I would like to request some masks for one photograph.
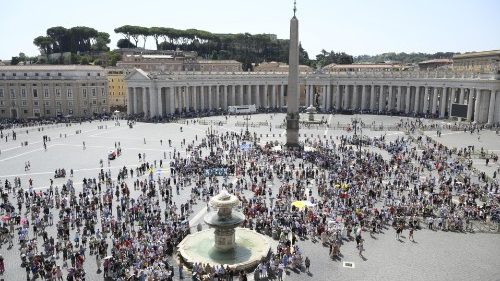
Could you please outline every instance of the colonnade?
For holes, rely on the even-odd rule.
[[[183,112],[196,112],[209,110],[227,110],[229,106],[248,105],[255,104],[257,108],[280,108],[285,106],[286,102],[286,98],[285,94],[287,86],[282,84],[266,84],[262,85],[244,84],[238,85],[204,85],[182,86],[148,87],[150,86],[132,87],[127,88],[128,101],[127,114],[134,114],[143,113],[150,117],[158,117]]]
[[[306,107],[312,104],[323,112],[337,112],[348,111],[393,114],[400,113],[412,116],[424,116],[440,118],[451,118],[452,104],[467,105],[463,120],[492,124],[500,123],[500,80],[495,77],[482,80],[480,77],[438,76],[433,77],[413,74],[401,74],[390,76],[377,74],[361,73],[353,76],[344,74],[334,74],[302,75],[299,80],[300,105]],[[188,73],[166,74],[152,77],[132,74],[126,77],[128,101],[127,114],[143,113],[148,117],[161,117],[182,112],[195,112],[219,110],[227,110],[229,106],[254,105],[258,108],[286,108],[287,86],[287,73],[263,73]]]
[[[433,86],[411,86],[375,84],[367,85],[345,85],[335,84],[316,85],[305,85],[305,91],[306,101],[304,105],[316,105],[324,111],[334,110],[339,111],[351,110],[356,112],[399,113],[418,115],[424,115],[445,118],[451,117],[451,104],[467,105],[467,115],[466,120],[492,124],[499,121],[500,109],[500,90],[443,86],[439,87]]]

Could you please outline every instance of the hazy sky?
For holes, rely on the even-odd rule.
[[[426,52],[449,51],[461,52],[500,49],[500,0],[304,0],[298,0],[297,6],[298,10],[297,15],[300,21],[300,40],[312,59],[323,49],[345,52],[354,55],[390,52]],[[18,0],[1,2],[0,33],[2,40],[0,47],[0,59],[9,59],[21,52],[31,55],[39,54],[32,42],[34,38],[40,35],[44,35],[47,28],[55,26],[71,27],[80,25],[92,27],[110,34],[112,40],[110,47],[115,48],[120,35],[114,33],[113,29],[122,25],[161,26],[182,29],[193,28],[205,30],[216,33],[275,33],[280,38],[289,38],[289,20],[292,14],[293,0],[186,0],[182,1],[160,0],[131,1],[127,0],[87,0],[83,1],[65,0]],[[151,37],[147,45],[153,47],[154,41]]]

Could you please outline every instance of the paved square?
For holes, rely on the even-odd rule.
[[[28,179],[33,180],[33,191],[47,191],[51,182],[60,189],[69,179],[69,170],[73,170],[73,180],[77,192],[81,192],[83,179],[96,178],[100,171],[109,172],[115,182],[118,170],[126,166],[128,170],[141,166],[138,155],[145,155],[156,177],[170,177],[170,163],[177,152],[182,158],[192,153],[186,150],[188,144],[199,144],[210,127],[217,134],[235,133],[239,134],[247,129],[244,116],[220,116],[200,119],[190,119],[167,124],[137,123],[131,128],[122,120],[119,127],[114,121],[108,121],[66,125],[60,124],[40,128],[16,129],[17,139],[13,141],[10,135],[0,141],[0,180],[13,182],[14,177],[20,177],[23,189],[28,190]],[[311,261],[311,273],[287,269],[283,280],[500,280],[500,238],[499,234],[432,231],[425,228],[415,232],[415,242],[408,240],[408,230],[404,229],[401,240],[395,240],[396,230],[386,225],[381,233],[370,236],[368,232],[363,233],[365,253],[359,257],[355,242],[344,242],[341,248],[341,260],[333,260],[329,257],[328,248],[308,237],[297,242],[304,256],[308,256]],[[330,140],[339,145],[342,137],[353,137],[354,131],[338,128],[352,124],[352,118],[361,118],[364,124],[378,126],[391,126],[415,120],[405,118],[369,115],[344,116],[317,115],[317,119],[323,118],[331,127],[300,128],[301,141],[309,140],[313,142]],[[482,148],[489,153],[500,154],[500,137],[493,131],[481,131],[478,139],[478,133],[446,130],[446,122],[423,120],[424,124],[437,126],[442,132],[441,137],[437,137],[437,130],[424,130],[421,135],[416,131],[412,136],[426,136],[451,148],[461,148],[474,145],[477,152]],[[248,131],[261,137],[261,143],[274,140],[285,142],[285,130],[280,126],[285,118],[285,114],[251,115]],[[12,249],[7,249],[5,242],[0,251],[5,263],[6,271],[2,277],[6,280],[26,280],[25,270],[19,266],[21,262],[17,231]],[[366,128],[360,134],[370,138],[384,136],[386,145],[406,136],[405,130],[375,130]],[[89,254],[87,249],[84,265],[87,280],[103,280],[103,272],[97,272],[95,256]],[[205,203],[201,202],[193,206],[189,218],[193,232],[206,212]],[[491,161],[488,166],[479,156],[473,159],[473,167],[492,177],[499,166]],[[190,200],[193,184],[186,184],[179,194],[173,191],[173,201],[178,206]],[[131,191],[131,198],[138,198],[141,190],[133,190],[133,181],[146,179],[147,175],[139,176],[125,179]],[[388,151],[374,145],[362,148],[381,154],[387,161],[392,157]],[[122,150],[122,155],[108,162],[107,153],[119,146]],[[272,193],[277,195],[283,179],[273,176]],[[64,178],[54,179],[54,170],[65,168],[68,175]],[[48,236],[57,237],[56,226],[47,226]],[[313,197],[320,199],[316,183],[311,180]],[[245,197],[250,198],[255,195],[251,190],[240,190]],[[54,225],[59,221],[59,210],[51,209],[54,215]],[[169,259],[175,267],[175,280],[179,278],[177,270],[177,261]],[[10,192],[8,200],[17,206],[14,194]],[[45,149],[42,140],[44,134],[50,138]],[[38,246],[42,252],[43,238],[37,236]],[[342,262],[352,262],[355,266],[348,268]],[[209,151],[206,146],[201,149],[205,157]],[[230,176],[227,182],[236,182],[236,176]],[[163,212],[167,206],[164,201],[159,204]],[[74,237],[76,229],[71,229],[70,237]],[[30,224],[29,238],[34,235]],[[62,257],[55,262],[62,266]],[[239,177],[250,181],[248,175]],[[385,177],[384,184],[393,179]],[[30,169],[26,171],[25,167],[29,161]],[[163,169],[159,168],[160,159],[163,163]],[[111,255],[110,246],[106,255]],[[116,208],[111,210],[116,216]],[[23,205],[23,218],[26,209]],[[9,134],[11,129],[2,133]],[[429,175],[436,174],[432,170]]]

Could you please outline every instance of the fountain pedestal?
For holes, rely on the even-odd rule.
[[[233,229],[215,229],[214,234],[215,238],[215,242],[214,246],[217,250],[222,251],[227,251],[232,250],[235,246],[235,230]]]

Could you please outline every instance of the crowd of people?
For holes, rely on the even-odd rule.
[[[7,249],[19,248],[19,264],[26,271],[26,280],[86,280],[89,268],[95,267],[105,280],[172,280],[185,277],[195,280],[246,280],[248,274],[215,264],[192,264],[188,270],[176,257],[176,245],[195,228],[188,222],[194,212],[207,207],[210,197],[225,189],[237,196],[241,202],[240,207],[246,218],[242,225],[277,240],[278,244],[256,268],[254,277],[282,280],[285,270],[314,270],[310,258],[304,255],[300,245],[302,240],[319,241],[334,260],[339,258],[343,247],[355,247],[361,257],[366,250],[363,242],[367,235],[380,235],[383,229],[393,228],[397,239],[407,230],[412,240],[419,240],[414,231],[423,228],[446,231],[472,231],[474,223],[484,223],[488,220],[499,220],[499,181],[473,172],[471,163],[463,155],[467,150],[452,150],[428,137],[410,134],[388,141],[384,135],[367,139],[359,147],[359,140],[350,134],[333,138],[310,137],[305,140],[306,149],[299,151],[279,149],[271,142],[263,143],[254,135],[218,130],[216,125],[216,132],[211,129],[191,140],[184,139],[178,144],[167,140],[174,153],[169,153],[168,173],[157,173],[156,169],[168,158],[146,160],[146,153],[139,154],[137,165],[122,168],[114,175],[101,168],[94,178],[83,178],[81,187],[74,184],[73,171],[61,187],[51,183],[48,189],[36,189],[32,180],[6,179],[2,188],[0,243],[7,244]],[[421,124],[417,122],[401,125],[416,130]],[[0,257],[0,271],[4,260]]]

